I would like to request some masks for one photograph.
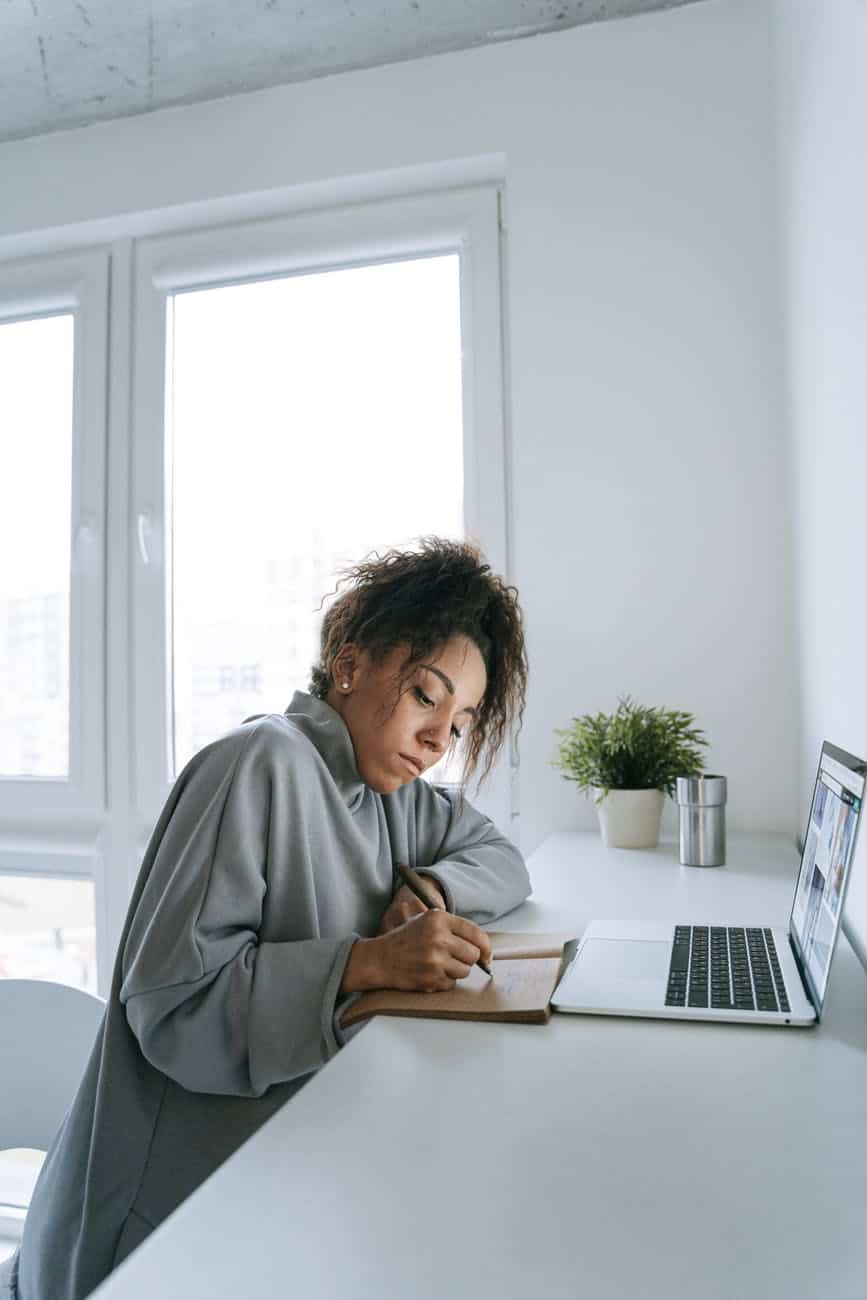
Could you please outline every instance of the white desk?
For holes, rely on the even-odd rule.
[[[585,1296],[603,1300],[863,1300],[867,1292],[867,976],[841,935],[822,1025],[808,1030],[555,1015],[546,1027],[382,1019],[371,1023],[203,1186],[95,1294],[101,1300],[239,1300],[300,1296],[308,1300],[442,1300],[443,1296],[512,1298]],[[794,847],[784,836],[730,836],[728,867],[702,870],[680,867],[674,844],[653,852],[604,850],[596,834],[554,834],[529,860],[536,898],[499,924],[506,929],[581,929],[591,916],[629,916],[785,923],[797,868]]]

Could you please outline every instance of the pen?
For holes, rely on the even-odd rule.
[[[401,863],[396,863],[397,869],[406,885],[423,904],[430,910],[439,910],[438,906],[427,893],[422,879],[412,867]],[[476,963],[489,977],[493,978],[492,968],[480,957]]]

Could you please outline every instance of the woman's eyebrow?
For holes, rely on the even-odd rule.
[[[443,683],[448,691],[451,695],[455,695],[455,688],[450,678],[442,671],[430,664],[421,664],[420,666],[435,674]],[[468,706],[460,712],[466,712],[475,716],[478,710],[474,707]]]

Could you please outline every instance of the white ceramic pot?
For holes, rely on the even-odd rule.
[[[602,794],[601,788],[592,787],[592,795],[597,808],[603,842],[607,847],[628,848],[655,848],[658,843],[665,792],[655,789],[623,790],[611,789],[602,802],[598,802]]]

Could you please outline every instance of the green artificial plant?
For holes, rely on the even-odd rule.
[[[572,719],[570,727],[554,732],[562,738],[551,765],[562,771],[564,779],[575,781],[582,789],[601,788],[600,803],[611,790],[658,789],[673,797],[677,776],[698,776],[704,767],[704,759],[698,748],[708,744],[702,731],[694,727],[694,715],[682,711],[642,707],[627,696],[620,698],[616,712],[609,714],[584,715]]]

